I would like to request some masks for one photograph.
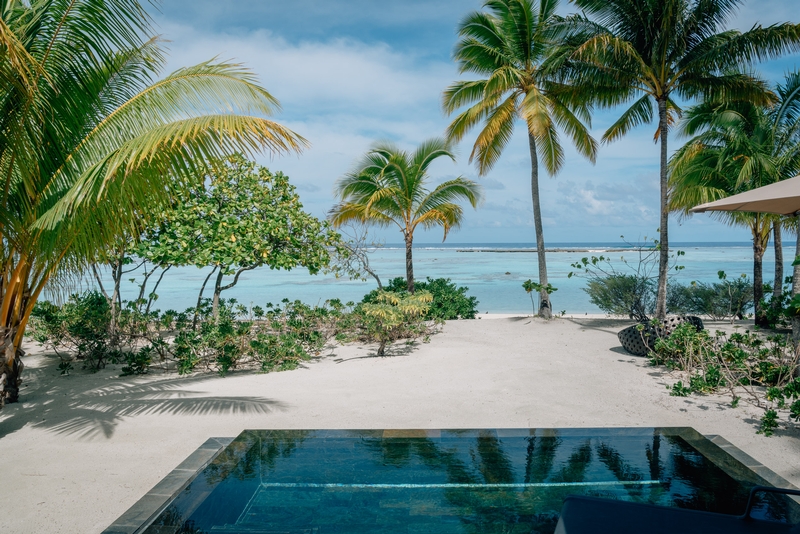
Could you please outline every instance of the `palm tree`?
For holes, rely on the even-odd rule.
[[[179,189],[202,178],[210,160],[238,150],[251,153],[268,149],[274,152],[299,151],[306,143],[300,136],[265,118],[277,110],[278,102],[258,84],[251,72],[234,63],[209,62],[181,69],[160,80],[155,77],[164,62],[159,40],[152,36],[152,22],[138,0],[6,0],[0,3],[0,191],[0,318],[3,355],[0,359],[0,400],[17,401],[23,366],[20,347],[31,311],[46,285],[67,283],[99,259],[110,243],[138,232],[141,220],[165,207]]]
[[[669,210],[668,159],[668,131],[682,112],[675,98],[690,100],[699,97],[717,101],[743,99],[764,103],[769,99],[765,85],[738,70],[759,60],[800,49],[800,25],[787,23],[764,27],[757,25],[747,32],[723,29],[725,24],[742,0],[573,0],[574,4],[593,20],[581,16],[571,17],[576,33],[584,33],[584,42],[574,54],[573,76],[592,87],[593,102],[606,106],[614,106],[638,98],[605,133],[602,140],[609,143],[623,136],[636,126],[652,122],[655,115],[659,118],[654,140],[660,142],[660,255],[656,310],[656,317],[663,318],[666,314],[667,277],[669,258],[668,222]]]
[[[354,168],[337,182],[336,191],[342,202],[332,208],[328,216],[335,228],[352,221],[381,226],[395,225],[402,231],[406,250],[406,278],[408,291],[414,293],[414,280],[412,254],[413,235],[418,226],[429,228],[441,226],[444,232],[443,242],[451,229],[460,226],[463,216],[463,209],[457,202],[465,199],[475,208],[482,197],[480,186],[474,182],[460,177],[441,183],[432,190],[426,188],[429,177],[427,171],[432,162],[441,157],[455,159],[448,143],[442,139],[436,138],[424,142],[411,154],[389,143],[377,143]]]
[[[718,104],[706,102],[688,110],[683,126],[684,133],[695,136],[673,156],[672,164],[670,208],[686,215],[693,206],[794,177],[800,170],[800,127],[794,115],[796,104],[792,102],[800,89],[800,76],[794,73],[787,77],[786,84],[778,87],[778,101],[774,106],[764,107],[748,102],[734,102]],[[780,217],[775,215],[737,212],[715,212],[714,216],[733,225],[742,225],[749,228],[753,237],[755,321],[760,326],[766,326],[766,319],[760,305],[763,298],[763,275],[762,260],[772,231],[779,235]],[[776,249],[776,271],[781,260],[782,250]]]
[[[546,62],[560,50],[559,30],[562,19],[556,15],[558,0],[540,0],[537,6],[532,0],[487,0],[484,5],[488,12],[472,12],[460,22],[458,33],[461,39],[455,47],[454,58],[458,63],[460,72],[477,74],[483,79],[456,82],[444,91],[443,106],[446,113],[451,114],[463,106],[469,106],[456,117],[447,130],[448,139],[458,142],[476,125],[483,123],[470,155],[470,162],[475,161],[481,175],[488,173],[496,162],[512,136],[515,121],[521,119],[526,123],[531,163],[531,193],[538,258],[539,282],[539,315],[548,319],[553,315],[548,289],[548,281],[539,189],[539,157],[550,175],[554,175],[563,167],[564,155],[557,128],[563,129],[572,140],[580,153],[594,162],[597,146],[584,124],[590,120],[588,107],[582,105],[579,98],[572,103],[565,101],[558,93],[564,88]]]

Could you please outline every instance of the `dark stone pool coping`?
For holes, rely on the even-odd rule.
[[[191,454],[101,534],[136,534],[148,527],[173,499],[182,490],[233,441],[232,437],[211,437]],[[785,479],[766,467],[719,435],[703,435],[690,427],[658,427],[662,435],[681,437],[724,471],[735,478],[757,484],[793,489],[797,489]],[[597,428],[521,429],[479,429],[447,430],[466,434],[493,433],[498,437],[518,437],[530,435],[535,431],[540,437],[550,432],[557,432],[561,435],[573,433],[584,435],[591,432],[600,435],[611,433],[618,435],[624,434],[626,430],[637,433],[653,427],[605,427]],[[314,430],[336,436],[355,436],[397,438],[441,438],[441,430],[425,429],[374,429],[370,430]]]

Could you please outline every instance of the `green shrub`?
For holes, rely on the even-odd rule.
[[[433,299],[423,319],[431,320],[475,319],[478,302],[476,297],[467,295],[468,287],[459,287],[449,279],[439,278],[434,280],[429,277],[424,281],[415,281],[415,290],[426,291],[430,293]],[[406,294],[407,283],[404,278],[399,277],[390,280],[388,284],[384,287],[384,291],[401,294]],[[379,292],[374,290],[364,296],[362,303],[375,303]]]
[[[83,362],[84,368],[95,371],[104,367],[109,360],[115,361],[118,356],[117,348],[112,347],[110,338],[111,312],[107,299],[98,291],[88,291],[81,294],[73,294],[63,306],[59,307],[47,301],[41,301],[36,304],[33,311],[30,331],[33,338],[53,350],[60,355],[65,352],[72,355]],[[64,375],[70,370],[65,368],[61,369]]]
[[[736,317],[740,319],[753,307],[753,284],[747,277],[740,277],[733,280],[727,280],[724,273],[720,272],[721,282],[714,283],[692,282],[686,286],[674,282],[669,288],[668,295],[668,309],[674,313],[688,313],[709,316],[713,319],[717,320]]]
[[[692,393],[715,393],[724,388],[732,397],[731,405],[735,407],[743,397],[765,412],[758,432],[770,436],[779,424],[779,410],[787,411],[790,419],[800,419],[800,378],[794,377],[799,368],[790,337],[784,336],[763,336],[748,332],[739,332],[728,335],[718,331],[713,337],[705,331],[698,331],[689,323],[678,326],[669,337],[657,340],[650,356],[651,364],[664,365],[674,371],[680,372],[684,379],[667,388],[672,396],[686,396]]]
[[[624,315],[643,322],[653,312],[655,305],[655,283],[653,279],[643,276],[628,274],[613,273],[602,276],[598,276],[589,280],[584,290],[589,296],[591,302],[606,313],[616,315]]]

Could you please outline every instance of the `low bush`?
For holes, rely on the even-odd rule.
[[[649,361],[654,365],[663,365],[680,374],[682,379],[668,387],[672,396],[686,396],[692,393],[714,393],[725,391],[732,397],[731,405],[736,406],[742,398],[754,405],[764,410],[760,432],[770,436],[777,426],[779,413],[784,413],[792,420],[800,420],[800,378],[796,378],[800,366],[790,338],[786,336],[763,336],[748,332],[728,334],[718,331],[712,336],[706,331],[697,331],[693,325],[687,323],[678,326],[669,337],[657,340]]]
[[[72,294],[64,305],[59,307],[47,301],[37,302],[31,315],[30,331],[33,338],[58,354],[63,359],[62,372],[66,375],[71,368],[69,361],[74,357],[82,361],[84,368],[95,371],[104,367],[109,360],[116,361],[119,352],[112,346],[111,333],[111,310],[107,299],[98,291],[90,291],[80,294]]]
[[[468,287],[459,287],[449,279],[439,278],[434,280],[429,277],[424,281],[415,281],[415,290],[429,292],[433,299],[423,318],[429,320],[474,319],[477,313],[478,302],[476,297],[467,295]],[[399,277],[390,280],[388,284],[384,287],[384,291],[393,293],[406,294],[407,283],[404,278]],[[374,289],[363,298],[362,303],[375,303],[380,291]]]
[[[643,322],[652,314],[655,307],[655,281],[651,278],[629,274],[612,273],[604,276],[600,276],[590,279],[583,290],[588,294],[592,303],[606,313],[614,315],[624,315]]]
[[[234,300],[221,300],[217,318],[213,316],[211,301],[206,299],[197,307],[185,311],[145,312],[131,302],[120,311],[113,333],[108,302],[100,293],[92,292],[73,296],[63,307],[44,301],[37,305],[29,331],[30,335],[62,356],[61,372],[68,375],[73,357],[83,361],[86,368],[97,370],[108,361],[122,364],[122,376],[146,374],[153,366],[176,369],[182,375],[201,369],[225,374],[243,365],[255,365],[265,372],[294,369],[303,361],[319,354],[334,339],[341,342],[359,340],[378,343],[381,354],[389,343],[401,339],[414,339],[434,333],[431,322],[424,318],[432,301],[431,293],[421,290],[413,296],[390,293],[391,297],[378,296],[374,305],[347,303],[332,299],[321,306],[312,306],[286,299],[275,305],[243,307]],[[381,313],[381,306],[394,306],[400,313]]]
[[[693,282],[685,286],[677,283],[671,284],[668,291],[668,309],[673,313],[686,313],[709,316],[713,319],[718,320],[729,318],[743,318],[753,306],[753,284],[745,275],[732,280],[728,280],[724,272],[719,271],[720,282],[713,283]]]

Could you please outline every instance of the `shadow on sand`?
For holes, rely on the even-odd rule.
[[[53,371],[57,362],[47,361],[44,366],[26,369],[24,377],[26,386],[22,391],[21,402],[5,406],[0,413],[0,438],[29,425],[56,433],[76,436],[83,439],[110,438],[123,418],[144,415],[162,414],[177,415],[265,414],[288,409],[284,403],[263,397],[207,396],[204,392],[191,390],[191,385],[219,377],[207,374],[185,377],[176,376],[167,378],[135,377],[118,378],[110,376],[100,378],[106,383],[99,386],[88,382],[85,375],[57,377]]]

